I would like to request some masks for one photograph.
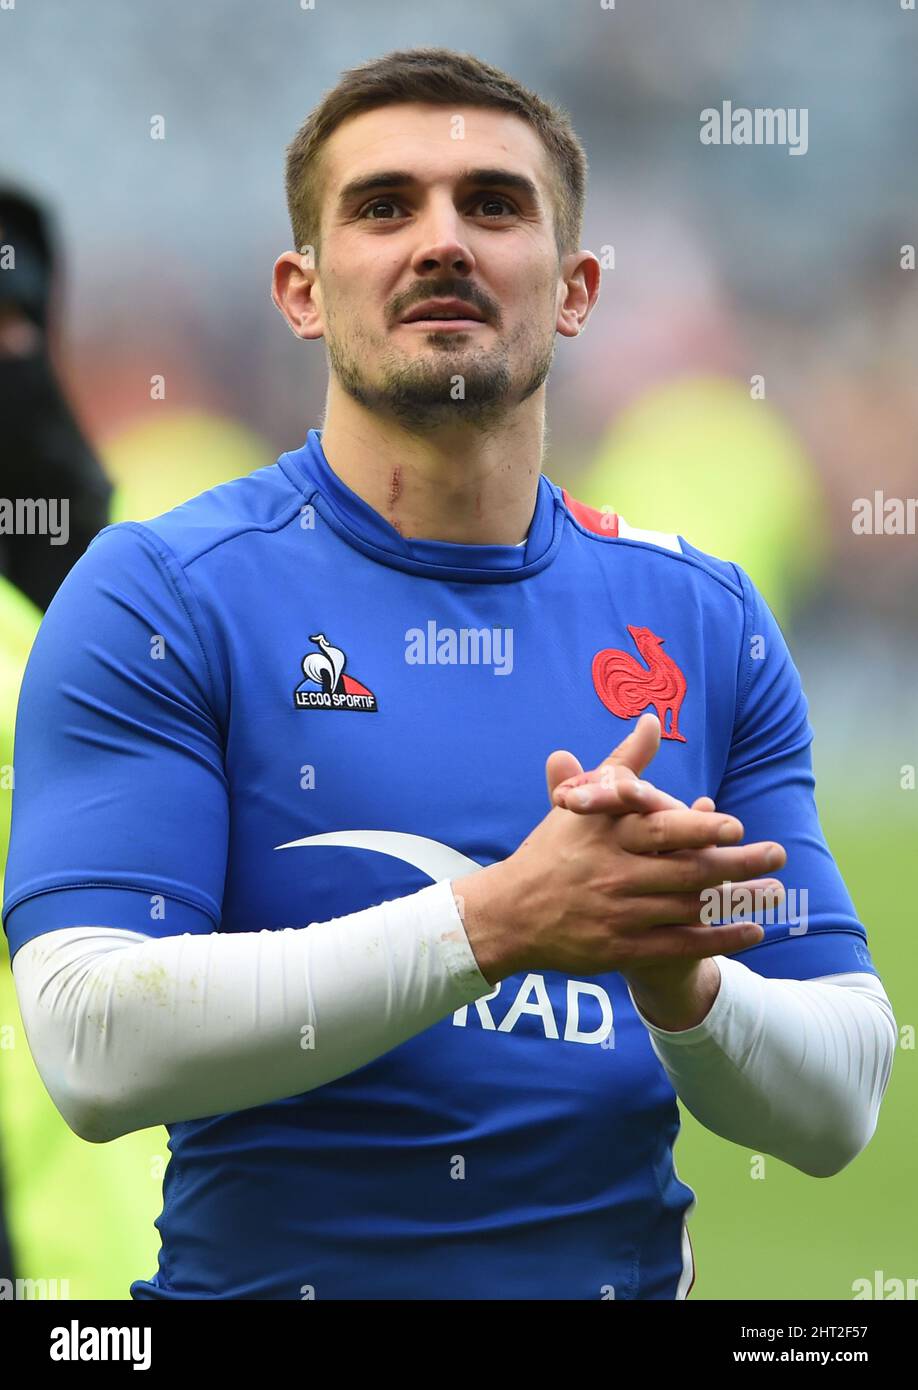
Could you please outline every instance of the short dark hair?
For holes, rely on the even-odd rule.
[[[321,154],[324,144],[341,123],[357,114],[393,103],[412,102],[449,106],[461,105],[503,109],[519,116],[535,130],[549,154],[553,172],[554,232],[559,256],[580,249],[588,166],[585,152],[566,110],[537,96],[502,71],[470,55],[443,48],[421,47],[389,53],[347,70],[301,125],[286,150],[286,195],[295,249],[310,245],[318,258],[323,187]]]

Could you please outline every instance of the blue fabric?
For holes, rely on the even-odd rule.
[[[647,777],[687,802],[705,793],[743,820],[748,840],[776,838],[788,847],[785,886],[809,894],[806,930],[772,921],[763,944],[737,957],[764,975],[803,978],[873,968],[861,924],[818,825],[805,697],[779,627],[742,569],[682,543],[683,554],[582,523],[543,474],[525,547],[406,540],[331,471],[314,429],[302,448],[148,522],[108,526],[73,569],[45,615],[24,676],[16,733],[16,781],[3,917],[12,952],[41,932],[87,923],[164,934],[305,926],[416,891],[432,880],[424,860],[340,844],[283,847],[312,834],[366,830],[423,836],[481,866],[508,856],[548,811],[543,765],[551,750],[567,747],[592,768],[619,742],[644,707],[683,695],[679,709],[662,710],[667,735]],[[448,1298],[672,1298],[685,1293],[683,1219],[694,1197],[672,1167],[679,1120],[674,1093],[618,973],[577,981],[547,970],[505,979],[490,999],[479,1001],[341,1080],[279,1103],[171,1126],[158,1272],[131,1285],[134,1298]],[[446,660],[464,628],[513,639],[476,662]],[[604,702],[592,676],[601,651],[611,679]]]

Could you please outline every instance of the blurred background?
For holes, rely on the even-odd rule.
[[[291,243],[283,193],[284,145],[343,69],[394,48],[433,44],[471,51],[569,109],[592,166],[583,243],[605,262],[601,299],[582,338],[559,341],[549,388],[548,475],[577,497],[744,565],[781,620],[809,696],[820,815],[857,906],[903,1035],[877,1134],[862,1157],[833,1180],[811,1180],[771,1158],[756,1180],[746,1151],[708,1135],[685,1111],[676,1164],[699,1198],[691,1229],[698,1274],[691,1298],[850,1298],[855,1278],[918,1277],[915,1183],[915,875],[918,864],[918,534],[857,534],[852,517],[857,498],[918,498],[918,158],[918,15],[907,0],[621,0],[438,3],[402,0],[397,10],[360,0],[221,2],[19,0],[0,12],[0,185],[28,192],[45,212],[59,251],[46,339],[57,382],[103,482],[86,482],[106,521],[151,516],[220,481],[271,462],[320,423],[326,380],[323,346],[296,341],[269,300],[272,262]],[[70,1296],[126,1298],[129,1280],[154,1270],[166,1131],[146,1131],[105,1146],[88,1146],[65,1129],[33,1070],[5,964],[0,975],[0,1133],[7,1223],[16,1273],[69,1279]],[[735,107],[807,108],[809,147],[701,144],[700,113],[729,99]],[[7,565],[1,601],[3,773],[8,773],[18,677],[45,600]],[[8,825],[8,774],[0,794]]]

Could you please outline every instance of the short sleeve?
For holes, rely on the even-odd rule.
[[[225,707],[213,640],[179,561],[153,531],[134,522],[103,529],[69,573],[42,620],[24,672],[16,719],[11,832],[4,887],[3,919],[12,955],[25,941],[50,930],[81,925],[112,926],[158,936],[214,930],[220,923],[228,841],[228,789],[224,763]]]
[[[775,617],[744,571],[734,566],[743,591],[743,639],[738,665],[734,729],[726,767],[715,799],[718,809],[738,817],[745,826],[744,843],[776,839],[787,851],[787,865],[774,875],[786,886],[786,904],[756,917],[766,928],[760,945],[732,957],[767,977],[805,979],[846,972],[877,973],[868,949],[866,934],[822,830],[816,804],[812,752],[813,735],[801,679]]]

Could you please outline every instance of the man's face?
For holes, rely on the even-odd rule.
[[[362,113],[339,126],[325,147],[319,271],[314,289],[332,369],[344,390],[371,410],[388,413],[417,429],[464,421],[487,427],[542,386],[551,365],[558,311],[564,292],[556,244],[548,156],[535,132],[522,119],[499,110],[443,107],[404,103]],[[404,321],[434,297],[462,302],[425,308],[437,321]],[[444,313],[468,315],[448,324]]]

